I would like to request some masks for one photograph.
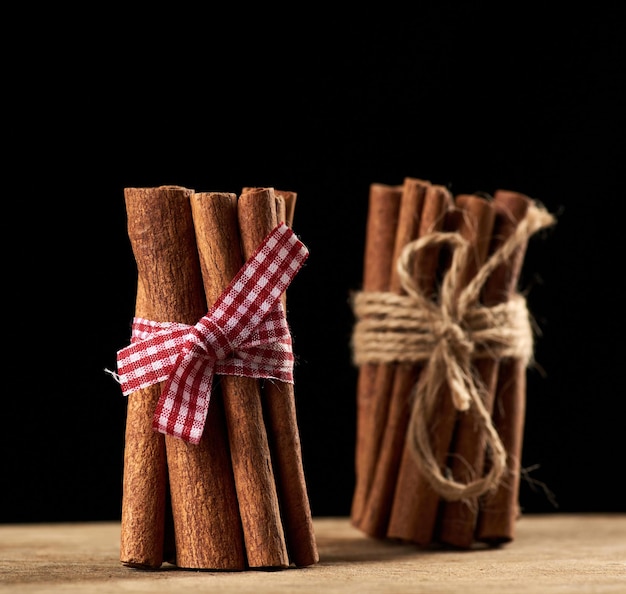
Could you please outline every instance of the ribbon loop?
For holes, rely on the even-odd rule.
[[[293,383],[293,358],[291,337],[280,298],[308,257],[308,251],[286,224],[282,223],[269,233],[207,313],[193,326],[170,322],[160,322],[134,318],[131,344],[117,353],[118,375],[124,396],[159,382],[165,382],[153,418],[153,429],[198,444],[204,430],[214,373],[273,379]]]

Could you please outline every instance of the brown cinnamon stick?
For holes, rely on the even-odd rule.
[[[370,405],[370,413],[372,420],[369,428],[368,457],[372,460],[370,469],[371,477],[365,505],[357,525],[359,529],[371,536],[382,536],[386,530],[386,515],[381,501],[388,489],[384,476],[383,466],[387,463],[387,444],[385,444],[385,430],[388,419],[395,373],[397,365],[393,363],[377,365]],[[394,248],[388,273],[387,291],[396,294],[403,293],[396,264],[404,247],[417,237],[420,223],[425,193],[429,183],[419,179],[405,178],[403,183],[394,240]],[[382,464],[380,458],[381,454],[384,459]],[[391,435],[387,434],[389,440]]]
[[[391,380],[389,408],[373,480],[363,517],[358,527],[371,536],[381,538],[386,536],[388,524],[408,422],[411,391],[419,375],[422,366],[404,363],[391,367],[393,375]],[[441,186],[434,186],[420,180],[406,178],[397,227],[394,263],[398,260],[403,249],[412,240],[442,228],[446,212],[452,207],[453,199],[447,189]],[[439,248],[432,246],[417,253],[414,262],[414,269],[420,290],[429,295],[433,290],[438,264]],[[404,294],[395,265],[390,280],[390,291]]]
[[[282,222],[286,222],[286,202],[284,197],[276,193],[275,194],[275,207],[277,220]]]
[[[292,227],[295,213],[295,209],[297,197],[297,193],[294,191],[275,189],[275,194],[283,200],[285,208],[284,213],[277,210],[277,214],[278,222],[285,222],[290,227]]]
[[[208,569],[238,571],[246,569],[246,559],[236,494],[229,455],[222,399],[219,389],[214,388],[201,442],[197,445],[192,445],[172,437],[166,436],[168,466],[170,475],[170,485],[176,544],[176,565],[188,569]]]
[[[424,547],[433,542],[435,528],[441,497],[433,488],[421,471],[407,440],[402,455],[394,499],[389,522],[388,536],[413,542]],[[472,257],[468,259],[458,284],[459,291],[466,286],[486,258],[495,213],[489,201],[481,197],[472,195],[464,195],[456,198],[456,208],[446,223],[446,229],[460,233],[470,244]],[[456,411],[453,404],[448,386],[444,384],[429,420],[429,432],[432,451],[444,475],[446,463],[456,419]]]
[[[241,191],[241,195],[252,193],[258,193],[263,191],[267,191],[274,195],[276,207],[275,208],[277,224],[283,222],[290,227],[292,227],[295,213],[295,208],[297,197],[297,192],[286,190],[281,190],[271,187],[266,187],[244,186]]]
[[[381,184],[371,184],[369,193],[368,214],[365,240],[363,281],[362,290],[375,292],[388,290],[389,280],[389,272],[392,266],[396,229],[403,186],[392,186]],[[355,469],[355,487],[353,495],[351,511],[351,522],[357,527],[364,509],[374,473],[376,461],[376,450],[371,447],[370,441],[373,428],[377,421],[372,412],[374,386],[378,365],[374,363],[367,363],[360,366],[358,371],[357,390]]]
[[[303,465],[295,399],[294,385],[276,380],[263,382],[261,390],[262,400],[268,426],[268,433],[280,506],[283,520],[289,558],[297,566],[307,566],[319,562],[319,556],[314,531]],[[243,249],[246,258],[250,256],[265,237],[279,223],[276,211],[276,196],[271,188],[244,192],[238,199],[238,213]],[[289,218],[293,219],[293,212]]]
[[[486,450],[485,438],[470,412],[459,415],[452,450],[455,454],[451,460],[451,472],[455,480],[466,483],[483,476]],[[473,543],[479,504],[478,497],[466,500],[445,502],[442,508],[438,541],[461,548],[469,548]],[[531,200],[519,194],[507,193],[505,201],[503,192],[499,192],[494,200],[494,207],[496,215],[490,252],[497,250],[514,232],[517,225],[525,216]],[[484,285],[481,302],[486,306],[493,306],[508,300],[517,285],[519,275],[521,254],[518,249],[513,259],[494,270]],[[489,358],[482,358],[473,362],[476,374],[484,387],[485,401],[485,409],[492,414],[500,360]]]
[[[500,363],[492,417],[493,422],[507,453],[507,470],[502,482],[495,492],[485,496],[481,502],[476,531],[476,540],[496,545],[514,540],[516,522],[520,514],[518,502],[526,402],[526,363],[516,359],[503,359]],[[519,218],[520,204],[525,204],[527,209],[532,200],[525,195],[499,189],[494,195],[494,203],[496,210],[504,225],[514,226]],[[527,245],[522,245],[514,254],[508,264],[497,271],[503,278],[501,283],[508,291],[508,296],[514,292],[520,276]]]
[[[289,566],[267,436],[264,423],[258,382],[255,378],[224,375],[219,381],[222,390],[235,484],[244,537],[248,565],[253,568],[283,568]],[[199,245],[206,294],[209,301],[214,302],[244,263],[237,217],[237,199],[235,194],[211,193],[198,193],[192,199],[194,219],[198,236],[203,238]]]
[[[237,544],[239,525],[229,522],[234,498],[224,493],[234,493],[226,439],[221,429],[223,425],[219,418],[218,398],[209,411],[204,437],[196,447],[179,439],[166,436],[165,441],[176,546],[176,562],[180,567],[227,569],[243,569],[242,561]],[[128,230],[141,282],[142,297],[149,305],[149,316],[156,321],[171,321],[194,325],[206,312],[206,308],[190,204],[191,190],[175,186],[163,186],[158,188],[126,188],[125,195],[128,217]],[[152,483],[137,491],[128,493],[136,508],[142,505],[152,507],[154,494],[149,493]],[[134,472],[141,474],[150,460],[134,458]],[[143,423],[151,422],[154,410],[150,406]],[[163,437],[155,434],[154,439],[159,440]]]
[[[120,560],[125,565],[131,567],[154,569],[160,567],[164,560],[164,552],[167,472],[164,435],[153,432],[152,425],[152,415],[160,395],[160,386],[153,385],[128,395],[127,402],[123,477]],[[152,318],[141,277],[138,277],[135,313],[136,317]],[[131,227],[135,224],[129,221]]]
[[[290,227],[292,227],[294,218],[297,193],[290,190],[281,190],[274,188],[272,188],[277,200],[277,218],[278,222],[285,222]],[[270,188],[247,186],[242,188],[241,194]],[[278,203],[282,203],[280,207]]]

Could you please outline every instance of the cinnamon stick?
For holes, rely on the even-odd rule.
[[[239,571],[246,569],[246,559],[241,524],[229,455],[222,399],[218,389],[214,388],[201,442],[196,446],[170,436],[166,437],[168,465],[170,473],[170,485],[176,544],[176,565],[182,568]]]
[[[402,192],[402,185],[393,186],[381,184],[371,184],[369,194],[368,213],[365,242],[363,279],[362,290],[375,292],[388,290],[389,280],[389,272],[392,266],[396,229]],[[357,407],[356,445],[355,452],[355,484],[350,515],[352,524],[358,526],[366,503],[374,472],[376,461],[376,452],[370,445],[372,430],[377,421],[372,411],[375,378],[378,365],[374,363],[367,363],[360,366],[358,372],[356,401]]]
[[[381,500],[388,487],[383,477],[376,474],[383,471],[381,466],[387,463],[384,439],[396,366],[395,362],[377,365],[370,405],[371,424],[369,428],[368,455],[371,460],[371,477],[365,505],[357,524],[358,528],[370,536],[380,536],[386,529],[386,518],[382,508]],[[428,183],[418,179],[406,178],[403,182],[395,234],[391,265],[388,270],[387,292],[402,294],[400,278],[395,265],[404,247],[417,236],[421,217],[422,206]],[[381,454],[385,459],[381,465],[380,459]]]
[[[127,400],[121,515],[121,535],[120,560],[125,566],[149,569],[159,568],[164,560],[164,552],[167,472],[164,435],[153,432],[152,425],[152,415],[160,395],[160,386],[153,385],[128,395]],[[141,276],[138,277],[135,313],[136,317],[153,318],[145,293]],[[130,228],[134,227],[134,218],[131,210],[128,215]]]
[[[407,439],[402,455],[394,499],[389,522],[388,537],[410,541],[422,546],[431,544],[433,540],[439,504],[441,499],[439,493],[435,491],[422,472]],[[456,208],[446,222],[446,229],[460,233],[471,245],[472,257],[468,259],[457,285],[460,290],[468,284],[486,258],[494,217],[494,212],[490,202],[481,197],[472,195],[463,195],[456,198]],[[456,411],[452,401],[449,387],[444,383],[433,410],[429,413],[429,434],[433,453],[437,462],[441,469],[445,468],[456,419]]]
[[[253,568],[283,568],[289,566],[267,436],[264,423],[258,382],[255,378],[224,375],[219,380],[222,391],[234,478],[243,532],[248,565]],[[212,302],[221,294],[244,263],[244,256],[240,249],[241,238],[238,227],[236,194],[213,193],[195,193],[192,204],[207,299]]]
[[[277,200],[277,217],[278,223],[284,222],[290,227],[292,227],[294,218],[297,193],[290,190],[282,190],[274,188],[271,188],[275,195]],[[242,189],[241,194],[245,194],[247,193],[270,188],[251,186],[244,186]]]
[[[363,531],[371,536],[381,538],[386,536],[388,524],[408,422],[411,390],[419,376],[421,366],[405,363],[400,363],[392,367],[389,408],[373,480],[364,514],[359,526]],[[452,207],[453,199],[448,190],[441,186],[433,186],[420,180],[406,178],[404,187],[396,236],[394,263],[398,260],[403,249],[412,240],[442,228],[446,212]],[[414,259],[414,271],[421,291],[430,294],[433,290],[438,263],[439,247],[432,246],[419,252]],[[390,291],[404,294],[395,265],[390,278]]]
[[[451,460],[451,472],[455,480],[466,484],[483,475],[486,450],[485,438],[478,426],[471,411],[459,415],[452,450],[454,454]],[[475,529],[479,508],[479,500],[475,497],[467,500],[445,502],[442,509],[438,541],[461,548],[469,548],[474,542]],[[498,192],[494,198],[495,220],[490,252],[495,252],[514,232],[517,225],[525,216],[530,204],[530,199],[520,194]],[[521,267],[521,250],[517,250],[513,259],[495,269],[484,285],[481,302],[488,307],[507,301],[516,288]],[[484,387],[485,400],[484,407],[492,415],[500,360],[493,358],[480,358],[473,362],[475,373]]]
[[[190,568],[243,569],[242,560],[237,547],[239,526],[231,521],[234,498],[225,494],[234,493],[226,440],[221,429],[223,425],[219,418],[219,399],[215,400],[208,415],[205,432],[199,444],[194,446],[176,438],[165,436],[165,443],[176,545],[176,565]],[[145,298],[150,305],[149,314],[154,321],[171,321],[194,325],[206,312],[206,308],[190,205],[190,197],[194,191],[176,186],[163,186],[156,188],[126,188],[125,194],[128,216],[128,230]],[[139,503],[151,506],[153,496],[144,488],[141,496],[147,499]],[[145,411],[150,422],[154,411],[150,409]],[[147,461],[135,459],[135,463],[141,465]],[[136,498],[138,493],[130,493],[129,497]],[[141,466],[136,472],[143,472]]]
[[[277,221],[284,222],[286,221],[286,203],[285,198],[277,193],[275,193],[275,203],[276,217]]]
[[[295,213],[295,209],[297,197],[297,193],[295,191],[275,189],[275,194],[283,200],[284,204],[284,212],[277,211],[278,224],[283,221],[289,226],[292,227]]]
[[[264,381],[261,391],[263,407],[269,429],[268,433],[289,558],[297,566],[307,566],[319,562],[319,556],[314,531],[301,454],[301,447],[295,400],[294,384],[277,381]],[[249,257],[265,237],[279,223],[276,211],[276,196],[272,188],[247,191],[238,198],[238,216],[244,254]],[[293,218],[293,212],[289,218]]]
[[[516,522],[519,516],[518,501],[526,401],[526,363],[517,359],[504,359],[499,363],[498,377],[492,419],[507,453],[507,469],[501,485],[492,493],[482,498],[476,530],[476,540],[496,545],[514,540]],[[499,189],[494,195],[494,204],[503,226],[514,227],[521,216],[521,205],[526,205],[525,214],[532,200],[525,195]],[[497,271],[502,277],[501,283],[507,292],[507,298],[514,292],[519,279],[527,246],[523,244],[516,251],[509,262]]]

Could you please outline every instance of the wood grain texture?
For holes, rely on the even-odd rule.
[[[498,548],[473,551],[432,550],[424,551],[412,546],[369,538],[353,527],[348,518],[314,518],[321,562],[315,566],[285,571],[205,572],[178,571],[168,564],[155,572],[124,567],[118,562],[120,524],[113,522],[60,524],[0,525],[0,592],[27,594],[80,592],[86,594],[137,592],[167,593],[234,592],[245,594],[274,594],[278,592],[297,592],[303,594],[355,594],[369,591],[393,594],[440,594],[444,592],[462,592],[466,594],[584,594],[622,594],[626,580],[626,514],[552,515],[521,516],[515,542]]]

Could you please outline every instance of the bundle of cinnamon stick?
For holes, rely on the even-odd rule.
[[[128,395],[124,461],[120,561],[128,567],[155,569],[168,562],[181,568],[222,570],[271,569],[308,566],[319,561],[303,469],[294,395],[293,383],[246,376],[225,374],[214,377],[204,429],[197,444],[153,429],[153,416],[163,388],[163,382],[140,389]],[[127,214],[128,232],[138,272],[135,318],[193,326],[203,317],[268,234],[280,223],[292,226],[296,193],[268,188],[243,188],[241,194],[219,192],[199,192],[176,185],[150,188],[125,188],[124,192]],[[284,291],[280,297],[283,313],[286,306]]]
[[[359,370],[357,386],[357,438],[355,456],[356,481],[351,512],[352,524],[371,537],[395,539],[422,546],[443,545],[467,549],[476,546],[493,546],[512,541],[519,512],[518,499],[526,393],[526,369],[532,357],[532,332],[524,298],[516,291],[528,240],[532,234],[556,221],[539,203],[518,192],[499,190],[491,196],[484,194],[453,196],[447,188],[420,179],[406,178],[400,186],[370,185],[362,290],[354,294],[353,356]]]

